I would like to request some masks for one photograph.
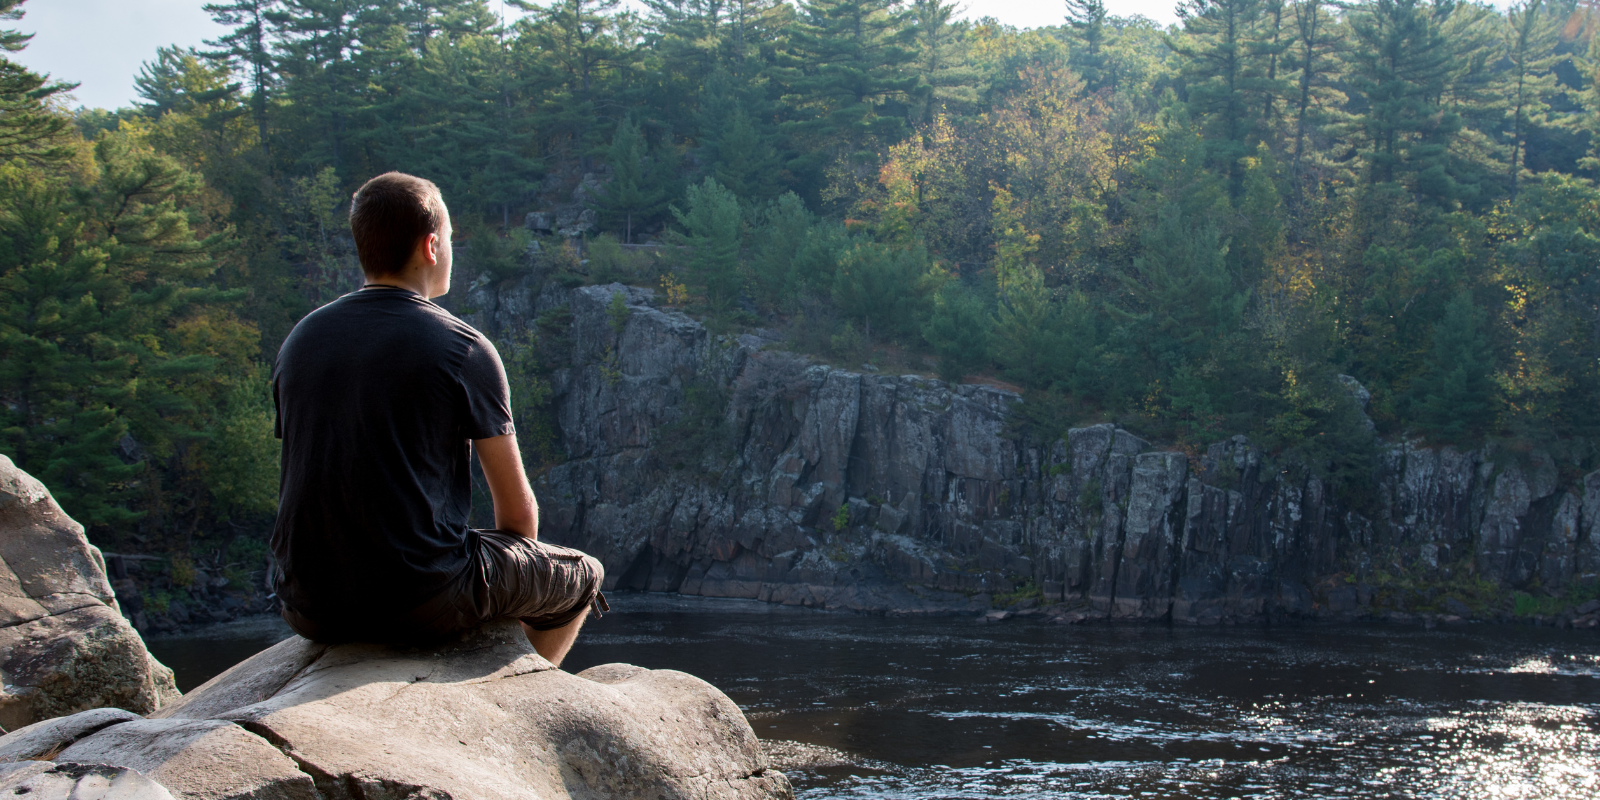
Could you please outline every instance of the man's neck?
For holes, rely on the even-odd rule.
[[[430,297],[425,282],[421,280],[408,280],[408,276],[400,275],[391,275],[373,279],[368,279],[362,288],[366,289],[377,288],[395,288],[410,291],[426,299]]]

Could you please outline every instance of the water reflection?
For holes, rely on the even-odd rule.
[[[573,671],[614,660],[693,673],[720,687],[739,703],[805,798],[1162,797],[1590,798],[1600,794],[1600,636],[1523,627],[1190,629],[1153,626],[1048,627],[1023,621],[983,626],[966,619],[895,620],[804,611],[748,602],[626,596],[579,641],[566,666]],[[185,664],[194,655],[232,664],[276,634],[264,629],[250,644],[230,650],[221,632],[204,641],[156,640],[151,647],[193,685],[206,671]]]

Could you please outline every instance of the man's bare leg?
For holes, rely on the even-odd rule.
[[[522,627],[527,638],[537,652],[554,666],[559,667],[575,640],[590,610],[586,607],[579,616],[563,627],[545,631],[534,630],[524,623]]]

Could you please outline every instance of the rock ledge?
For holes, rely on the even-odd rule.
[[[294,637],[243,662],[147,719],[83,721],[83,715],[52,720],[0,737],[0,762],[53,757],[56,762],[104,765],[135,770],[182,798],[318,800],[393,798],[788,798],[793,796],[784,774],[768,768],[758,741],[737,706],[713,686],[684,673],[611,663],[574,675],[556,669],[532,650],[515,621],[492,623],[441,648],[409,649],[360,644],[325,646]]]

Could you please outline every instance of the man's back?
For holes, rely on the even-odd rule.
[[[493,347],[475,330],[417,294],[400,288],[376,287],[352,293],[305,317],[281,347],[272,377],[280,437],[284,440],[280,510],[271,545],[284,577],[276,587],[284,602],[308,618],[331,621],[401,611],[426,601],[452,581],[468,564],[470,492],[469,441],[513,433],[503,369]]]

